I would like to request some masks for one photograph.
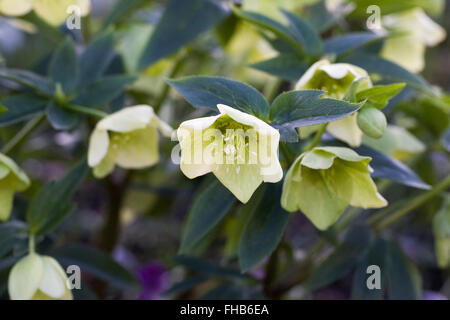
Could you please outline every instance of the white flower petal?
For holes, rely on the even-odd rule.
[[[20,260],[14,265],[9,275],[8,282],[8,290],[11,300],[27,300],[31,299],[39,287],[44,271],[44,264],[39,255],[31,253]]]
[[[32,8],[33,2],[33,0],[0,0],[0,13],[11,16],[20,16],[24,15],[29,12]]]
[[[323,59],[313,64],[303,75],[297,83],[295,87],[295,90],[300,90],[304,88],[307,84],[313,77],[316,72],[320,68],[324,66],[330,65],[330,64],[329,60]]]
[[[143,129],[147,126],[154,116],[154,111],[150,106],[144,105],[139,105],[137,106],[129,107],[125,108],[106,117],[100,121],[97,125],[97,129],[107,130],[117,132],[128,132],[139,129]]]

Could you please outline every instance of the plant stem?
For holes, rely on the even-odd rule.
[[[90,108],[77,105],[66,104],[68,105],[63,105],[62,107],[76,112],[95,116],[99,118],[103,118],[107,116],[109,114],[103,111]]]
[[[165,83],[162,92],[153,106],[155,112],[158,112],[160,108],[166,99],[170,89],[170,87],[166,81]],[[184,64],[185,58],[184,54],[183,56],[178,59],[172,69],[169,75],[168,76],[169,79],[175,77],[179,72]]]
[[[40,113],[27,122],[23,128],[6,144],[5,144],[1,150],[2,154],[6,154],[10,152],[16,147],[35,129],[41,122],[44,118],[44,114]]]
[[[295,160],[292,155],[290,151],[286,145],[285,143],[281,142],[280,141],[279,146],[281,151],[284,157],[288,163],[288,167],[290,167],[294,160]]]
[[[380,222],[374,229],[375,231],[379,231],[391,225],[417,208],[421,206],[431,199],[433,198],[443,191],[450,187],[450,176],[449,176],[443,180],[429,191],[418,197],[409,202],[405,207],[401,208],[385,219]]]
[[[313,149],[314,148],[320,143],[322,136],[325,132],[328,125],[328,123],[323,123],[325,124],[322,124],[319,130],[320,131],[317,131],[313,139],[307,146],[304,151],[308,151]]]
[[[29,253],[35,253],[35,236],[33,234],[29,234],[29,243],[28,245],[29,249]]]

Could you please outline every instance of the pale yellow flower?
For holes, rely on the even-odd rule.
[[[424,69],[425,63],[425,50],[426,46],[435,46],[444,40],[446,36],[446,31],[427,16],[425,12],[420,8],[415,8],[410,10],[385,16],[382,21],[384,27],[396,33],[392,37],[386,40],[381,52],[382,57],[394,62],[412,72],[420,72]]]
[[[70,6],[79,6],[81,16],[85,16],[89,13],[91,4],[89,0],[0,0],[0,13],[10,16],[21,16],[26,14],[32,10],[34,10],[37,15],[50,24],[55,25],[59,25],[67,19],[71,13],[67,12]]]
[[[30,183],[29,179],[25,173],[21,170],[13,160],[6,156],[0,153],[0,221],[4,221],[8,219],[10,215],[12,208],[13,203],[14,193],[18,191],[23,191],[29,187]]]
[[[108,175],[114,168],[115,164],[126,169],[136,169],[148,167],[157,163],[159,159],[158,140],[159,140],[158,131],[169,138],[172,132],[172,128],[160,119],[154,112],[152,107],[145,105],[137,105],[139,106],[128,107],[110,115],[98,122],[91,136],[88,153],[88,165],[93,168],[94,175],[98,178]]]
[[[348,90],[355,81],[359,81],[358,91],[370,88],[373,86],[368,74],[365,70],[356,66],[350,64],[342,63],[331,64],[329,61],[324,59],[317,62],[310,67],[300,79],[294,88],[297,90],[308,90],[313,89],[326,91],[325,97],[337,99],[343,99]],[[335,137],[347,143],[352,146],[360,146],[363,133],[358,126],[357,121],[357,112],[344,118],[329,123],[326,130]],[[300,128],[301,137],[306,136],[302,131],[310,133],[316,130],[317,126],[309,128]]]
[[[278,157],[279,132],[263,121],[255,117],[228,106],[218,104],[220,115],[190,120],[183,122],[178,129],[177,133],[181,148],[181,160],[180,167],[183,173],[190,179],[212,172],[226,188],[230,190],[241,202],[246,203],[261,183],[266,182],[274,183],[281,180],[283,174]]]

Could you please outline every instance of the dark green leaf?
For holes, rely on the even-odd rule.
[[[299,56],[303,54],[303,50],[302,46],[298,41],[292,30],[277,21],[270,18],[261,14],[254,12],[245,11],[238,9],[234,9],[234,13],[239,17],[244,20],[266,30],[268,30],[280,38],[291,46]]]
[[[183,255],[179,255],[174,258],[175,262],[188,268],[198,272],[212,276],[229,279],[237,280],[251,280],[248,276],[241,274],[239,271],[232,268],[220,266],[210,261],[190,256]]]
[[[128,289],[137,286],[136,278],[129,271],[113,260],[110,256],[103,252],[89,246],[81,245],[69,245],[55,249],[50,254],[61,263],[66,266],[71,265],[78,265],[81,269],[108,283],[111,283],[121,288]]]
[[[367,156],[372,158],[370,165],[374,170],[371,177],[378,178],[383,178],[391,180],[399,183],[405,185],[416,188],[425,190],[430,189],[430,186],[424,182],[410,169],[405,165],[399,161],[388,156],[380,152],[370,148],[366,146],[361,146],[356,149],[357,153],[363,156]]]
[[[222,220],[236,201],[236,198],[217,180],[216,180],[203,190],[194,202],[189,214],[185,229],[183,233],[181,244],[180,253],[185,253],[200,240]]]
[[[359,262],[353,277],[352,294],[352,299],[361,300],[381,300],[386,286],[387,255],[387,245],[385,241],[380,239],[377,239],[366,254],[365,254],[360,262]],[[381,288],[379,289],[369,289],[367,285],[367,281],[370,275],[367,272],[369,266],[379,266],[381,274],[380,282]]]
[[[145,68],[162,58],[175,52],[183,46],[195,39],[198,35],[207,30],[215,25],[228,15],[229,11],[225,4],[222,4],[212,0],[195,0],[185,1],[169,0],[165,9],[164,13],[150,38],[139,64],[141,69]]]
[[[207,280],[209,276],[203,275],[197,275],[199,276],[194,276],[173,284],[170,288],[163,292],[163,295],[174,295],[185,292],[186,291],[199,284]]]
[[[305,61],[301,59],[295,54],[282,53],[279,56],[263,61],[250,65],[252,68],[263,71],[272,75],[291,81],[295,81],[299,80],[303,73],[307,70],[309,66]]]
[[[404,89],[405,85],[404,83],[399,83],[397,84],[388,85],[382,86],[375,86],[371,88],[363,90],[357,93],[356,96],[357,101],[363,101],[367,100],[365,105],[373,107],[380,109],[384,108],[388,104],[391,99],[397,95]]]
[[[127,86],[133,83],[137,78],[133,76],[119,75],[115,75],[113,76],[109,76],[101,79],[88,86],[80,92],[76,98],[73,103],[87,107],[96,108],[103,106],[122,94]]]
[[[396,244],[388,243],[388,267],[386,271],[388,282],[388,297],[392,300],[417,300],[421,299],[421,281],[420,274],[418,270],[411,261],[407,258]]]
[[[69,93],[75,88],[77,80],[78,64],[77,60],[77,56],[73,40],[68,36],[58,47],[54,53],[50,62],[49,69],[49,75],[52,80],[55,84],[60,83],[64,93]]]
[[[88,46],[80,57],[79,66],[79,70],[78,87],[80,88],[85,87],[96,81],[106,70],[114,58],[114,41],[112,33],[105,33],[97,38],[92,42]]]
[[[331,27],[338,22],[338,16],[328,11],[325,4],[325,1],[321,1],[310,6],[306,12],[307,19],[310,24],[314,27],[321,33],[327,30]]]
[[[325,286],[343,277],[355,266],[359,259],[367,249],[370,243],[370,234],[368,230],[362,226],[356,226],[349,230],[342,243],[336,248],[334,252],[330,255],[315,268],[305,285],[309,290],[315,290]]]
[[[21,121],[39,112],[43,111],[48,103],[48,100],[40,97],[29,94],[20,94],[7,97],[1,101],[1,105],[5,106],[8,110],[7,112],[0,114],[0,127]]]
[[[27,210],[26,218],[31,233],[36,234],[46,234],[56,229],[63,220],[70,214],[74,207],[70,202],[72,196],[83,180],[88,170],[87,162],[83,160],[74,167],[60,180],[55,182],[51,182],[43,186],[33,198]]]
[[[353,33],[349,33],[342,36],[334,37],[329,39],[324,42],[324,53],[329,54],[333,54],[340,55],[354,50],[377,41],[380,41],[385,38],[370,32],[355,32]]]
[[[365,54],[353,54],[344,58],[344,62],[350,63],[358,66],[364,69],[371,74],[379,74],[383,79],[394,82],[404,82],[413,87],[428,91],[430,91],[430,88],[427,82],[420,76],[412,73],[400,66],[394,63],[375,55]]]
[[[450,194],[444,194],[444,199],[441,207],[433,219],[433,231],[435,246],[435,252],[438,266],[443,269],[450,266]]]
[[[224,104],[240,110],[263,118],[267,118],[269,111],[269,104],[262,94],[252,87],[246,84],[225,78],[217,77],[195,76],[191,76],[175,80],[168,80],[168,83],[180,93],[191,104],[195,107],[207,107],[217,111],[217,104]]]
[[[322,54],[323,46],[321,39],[319,35],[315,29],[307,22],[297,15],[296,15],[284,10],[282,10],[283,15],[285,16],[289,23],[292,34],[295,36],[296,40],[298,40],[304,49],[305,54],[312,57],[318,57]]]
[[[349,115],[358,110],[362,104],[354,104],[339,100],[324,98],[320,98],[325,92],[317,90],[303,90],[301,91],[292,91],[283,93],[276,98],[272,104],[271,111],[271,117],[273,121],[272,125],[280,131],[281,136],[281,140],[294,142],[298,140],[298,135],[295,128],[334,121]]]
[[[26,87],[34,90],[38,93],[47,96],[52,96],[54,91],[54,87],[52,83],[46,78],[32,72],[24,70],[12,69],[0,68],[0,77],[16,82]]]
[[[442,146],[449,152],[450,152],[450,128],[446,130],[442,136],[441,141]]]
[[[70,130],[74,128],[79,122],[80,118],[79,114],[76,113],[70,110],[65,109],[52,101],[47,105],[46,112],[47,118],[50,123],[54,129],[59,130]]]
[[[113,24],[121,20],[126,17],[132,12],[142,6],[148,4],[148,0],[119,0],[114,2],[103,23],[102,29],[106,29],[110,24]]]
[[[275,250],[281,239],[289,217],[289,213],[283,210],[280,205],[281,189],[280,185],[269,185],[267,188],[261,201],[258,205],[254,205],[254,209],[252,215],[249,219],[241,237],[239,247],[239,261],[242,273],[254,267]]]

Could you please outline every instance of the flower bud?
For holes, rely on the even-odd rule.
[[[59,264],[54,258],[47,256],[42,256],[35,253],[30,253],[15,264],[10,272],[8,282],[8,289],[11,300],[72,300],[73,298],[69,286],[66,274]]]
[[[372,107],[366,107],[358,112],[357,121],[359,127],[364,133],[370,137],[377,139],[382,137],[387,126],[387,121],[385,116],[383,112],[376,108]]]

